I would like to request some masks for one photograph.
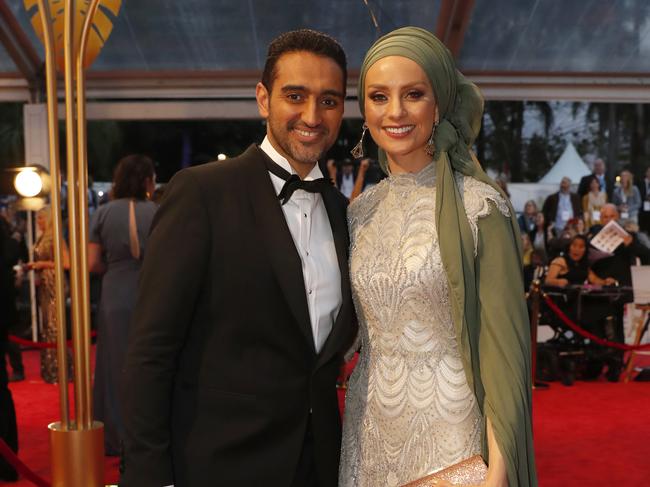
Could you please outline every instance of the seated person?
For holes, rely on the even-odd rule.
[[[650,249],[641,243],[635,232],[627,232],[630,234],[625,237],[623,243],[614,251],[613,255],[604,258],[595,263],[593,267],[594,272],[602,279],[609,277],[614,279],[618,285],[625,286],[631,286],[631,274],[630,267],[637,264],[637,259],[644,265],[650,264]],[[590,233],[591,237],[595,236],[600,230],[612,220],[617,221],[623,227],[626,223],[619,221],[620,216],[618,210],[614,204],[605,204],[601,210],[601,225],[592,226]]]
[[[588,242],[586,237],[582,235],[574,235],[569,241],[566,252],[551,261],[548,272],[545,279],[545,284],[550,286],[563,287],[570,285],[581,285],[587,282],[598,285],[611,285],[615,283],[614,278],[607,278],[603,279],[596,275],[589,267],[588,254]]]
[[[548,255],[551,261],[556,257],[564,252],[567,248],[572,238],[576,235],[585,235],[585,229],[584,220],[578,216],[577,218],[573,218],[568,221],[563,229],[552,237],[549,237],[547,244]]]
[[[619,342],[623,342],[622,329],[622,300],[591,293],[582,296],[582,313],[577,313],[579,294],[575,291],[565,296],[565,301],[560,306],[568,316],[582,327],[600,337]],[[552,261],[544,284],[564,288],[570,285],[580,285],[586,283],[604,286],[616,285],[617,281],[612,277],[599,277],[589,266],[588,249],[586,236],[576,235],[571,240],[566,252]],[[622,354],[615,350],[602,347],[590,351],[583,378],[588,379],[596,379],[600,374],[604,365],[607,365],[607,379],[614,382],[618,380],[622,364]]]

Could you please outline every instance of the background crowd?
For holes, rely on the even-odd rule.
[[[624,170],[615,178],[608,176],[604,160],[595,159],[592,174],[583,177],[577,184],[568,178],[563,179],[557,191],[541,202],[530,200],[520,210],[518,218],[524,252],[525,286],[529,286],[533,278],[542,278],[544,284],[553,288],[569,289],[578,286],[624,289],[632,284],[630,266],[650,263],[650,168],[637,181],[630,171]],[[92,296],[98,312],[93,314],[93,327],[98,330],[94,396],[96,416],[106,424],[107,454],[119,455],[119,440],[122,421],[117,407],[118,379],[125,348],[129,318],[134,305],[135,288],[149,228],[165,186],[155,183],[154,163],[147,156],[131,155],[121,160],[116,167],[113,189],[109,194],[98,196],[98,192],[89,187],[91,233],[89,248],[90,268],[95,277]],[[29,336],[29,289],[27,277],[30,270],[35,272],[40,323],[38,340],[49,343],[56,342],[53,247],[50,208],[46,206],[35,215],[36,238],[31,261],[27,241],[27,214],[14,209],[11,200],[3,200],[0,209],[2,265],[2,314],[0,335],[10,368],[0,367],[0,399],[8,411],[10,397],[7,382],[25,380],[19,346],[7,340],[9,334]],[[350,201],[385,177],[375,160],[366,158],[359,161],[330,159],[324,166],[334,184]],[[623,303],[610,301],[590,304],[591,312],[581,317],[584,325],[597,334],[623,342]],[[629,234],[613,254],[604,254],[589,243],[610,220],[616,222]],[[618,380],[622,364],[622,353],[614,353],[590,371],[594,379],[604,370],[609,380]],[[57,383],[56,353],[50,349],[41,351],[41,376],[47,383]],[[0,434],[17,448],[15,428],[3,423]],[[575,302],[568,297],[564,306],[575,318]],[[615,330],[607,330],[604,316],[614,316]],[[67,249],[64,245],[64,268],[68,267]],[[507,191],[507,183],[499,177],[499,184]]]

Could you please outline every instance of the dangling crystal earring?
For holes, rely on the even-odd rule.
[[[359,141],[354,147],[351,151],[352,156],[356,159],[360,159],[364,157],[364,153],[363,144],[364,137],[368,128],[366,123],[364,122],[362,129],[363,129],[360,140]]]
[[[440,121],[435,121],[434,125],[433,126],[431,135],[425,146],[425,151],[429,156],[433,156],[435,153],[435,149],[434,138],[437,126],[438,126],[439,122]]]

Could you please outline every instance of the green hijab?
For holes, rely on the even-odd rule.
[[[368,69],[379,59],[390,56],[402,56],[415,61],[426,73],[435,93],[440,119],[434,134],[436,177],[436,222],[441,256],[449,284],[453,320],[466,374],[485,419],[490,418],[495,436],[506,463],[510,487],[537,485],[532,440],[531,411],[530,331],[523,290],[521,240],[515,214],[511,206],[508,219],[495,208],[488,217],[480,218],[478,252],[475,257],[474,238],[465,211],[461,194],[454,177],[454,171],[472,177],[493,187],[508,201],[502,190],[482,169],[469,149],[479,132],[483,111],[483,99],[478,89],[457,70],[451,53],[432,33],[416,27],[404,27],[396,30],[378,39],[366,54],[359,77],[358,94],[360,109],[364,114],[365,78]],[[380,149],[380,165],[388,173],[387,155]],[[487,440],[483,439],[483,457],[488,459]]]

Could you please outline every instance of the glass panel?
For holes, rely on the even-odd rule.
[[[5,73],[18,73],[17,69],[13,61],[2,44],[0,42],[0,72]]]
[[[507,70],[518,71],[578,72],[650,72],[650,3],[645,0],[571,0],[555,1],[523,0],[477,0],[461,53],[459,62],[461,69],[481,71]]]
[[[122,7],[106,46],[93,66],[93,70],[247,70],[262,69],[269,41],[282,32],[298,28],[311,28],[325,32],[337,38],[347,51],[351,68],[359,67],[366,50],[378,35],[405,25],[415,25],[434,30],[441,0],[368,0],[369,8],[363,1],[333,0],[322,2],[306,2],[302,0],[139,0],[122,2]],[[23,27],[42,54],[42,48],[33,31],[23,7],[23,0],[8,0],[9,5]],[[375,30],[368,8],[373,11],[380,28]]]

